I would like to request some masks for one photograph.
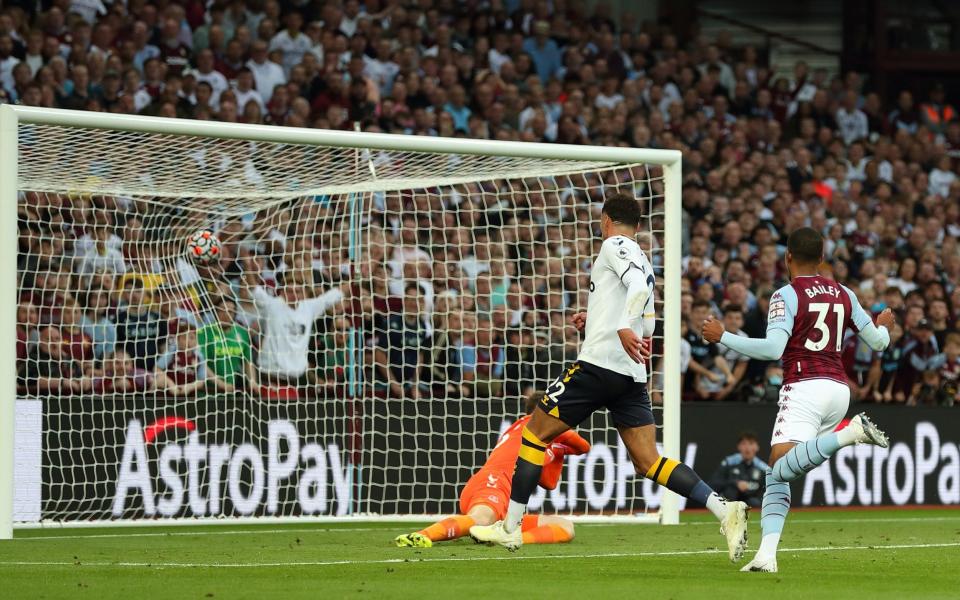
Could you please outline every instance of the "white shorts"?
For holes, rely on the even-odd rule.
[[[834,430],[846,414],[849,406],[850,390],[847,385],[830,379],[812,379],[783,385],[779,391],[778,411],[771,441],[771,445],[790,442],[799,443],[807,441]]]

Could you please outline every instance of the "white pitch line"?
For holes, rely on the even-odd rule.
[[[960,513],[956,516],[932,517],[916,517],[860,518],[846,519],[838,518],[816,519],[806,519],[794,516],[790,518],[791,524],[809,524],[807,523],[822,524],[853,523],[878,523],[923,522],[960,521]],[[716,523],[712,521],[701,521],[697,522],[682,523],[688,525],[715,525]]]
[[[55,566],[165,568],[245,568],[374,565],[381,564],[405,564],[455,562],[529,560],[659,557],[716,554],[725,554],[727,550],[711,549],[704,550],[621,553],[605,553],[570,555],[541,555],[537,556],[523,555],[427,558],[421,559],[416,558],[412,559],[403,558],[370,560],[312,561],[257,563],[187,563],[165,562],[117,562],[21,561],[0,561],[0,566]],[[947,543],[849,546],[804,547],[779,549],[780,553],[803,552],[827,552],[838,551],[917,549],[960,547],[960,541]]]
[[[139,537],[151,538],[158,537],[203,536],[227,535],[303,533],[343,533],[381,531],[388,532],[409,530],[410,525],[393,527],[346,527],[328,528],[252,529],[233,530],[227,529],[204,531],[151,532],[133,533],[58,535],[44,535],[15,537],[15,541],[42,540],[134,538]],[[839,518],[827,519],[790,519],[794,523],[830,524],[845,523],[880,523],[960,521],[960,515],[945,517],[902,517],[843,519]],[[717,525],[714,521],[681,522],[681,525],[690,526]],[[616,523],[590,523],[583,526],[592,527],[623,526],[623,522]]]
[[[301,533],[331,533],[342,532],[346,533],[380,531],[388,532],[395,531],[407,531],[410,527],[402,527],[398,527],[322,528],[259,529],[199,531],[154,532],[134,533],[61,535],[51,536],[44,535],[24,537],[15,537],[15,541],[28,540],[102,539],[117,538],[154,537],[167,537],[194,536],[266,534]]]

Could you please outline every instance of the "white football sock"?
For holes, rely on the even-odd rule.
[[[506,517],[504,521],[504,529],[510,534],[518,528],[522,522],[526,509],[526,505],[510,500]]]
[[[707,499],[706,504],[707,509],[719,520],[724,520],[728,510],[727,502],[720,496],[714,492],[710,494]]]
[[[768,559],[775,559],[781,535],[780,533],[768,533],[762,537],[761,543],[756,556],[757,558]]]

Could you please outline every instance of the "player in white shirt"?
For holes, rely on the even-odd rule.
[[[722,522],[721,531],[727,538],[730,560],[740,559],[746,547],[747,505],[742,502],[728,502],[710,489],[691,468],[673,459],[660,456],[656,447],[656,426],[646,386],[648,375],[644,359],[649,356],[649,343],[643,340],[653,335],[655,326],[654,303],[655,276],[651,264],[635,239],[642,217],[640,203],[630,195],[614,194],[603,205],[600,227],[604,242],[591,271],[588,311],[573,316],[573,323],[586,333],[577,360],[549,385],[534,414],[522,433],[523,440],[513,476],[511,497],[506,518],[490,526],[474,526],[470,533],[477,541],[500,544],[513,551],[522,545],[521,524],[529,498],[540,478],[546,448],[557,436],[579,424],[598,409],[608,409],[639,475],[651,479],[673,491],[703,504]]]
[[[261,340],[259,356],[259,368],[262,374],[270,379],[293,383],[301,382],[309,367],[308,351],[315,321],[344,299],[342,289],[332,289],[315,298],[304,298],[303,286],[292,283],[284,284],[278,296],[272,295],[261,286],[254,287],[251,292],[264,330]]]

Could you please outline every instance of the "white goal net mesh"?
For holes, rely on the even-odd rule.
[[[19,229],[17,337],[18,417],[40,429],[18,424],[18,454],[39,451],[38,477],[18,472],[15,521],[73,521],[278,515],[419,515],[457,512],[460,489],[484,462],[502,430],[524,412],[524,397],[544,388],[576,356],[579,338],[568,317],[586,307],[590,267],[599,247],[599,214],[603,199],[613,192],[633,193],[643,204],[647,222],[639,241],[662,276],[664,190],[661,167],[284,144],[22,124],[19,133]],[[657,510],[661,491],[633,473],[633,466],[602,413],[579,429],[594,447],[584,456],[569,457],[558,489],[535,494],[531,508],[552,513],[633,514]],[[203,228],[212,230],[221,243],[220,259],[204,266],[186,255],[187,238]],[[655,356],[651,396],[659,406],[662,387],[661,356]]]

